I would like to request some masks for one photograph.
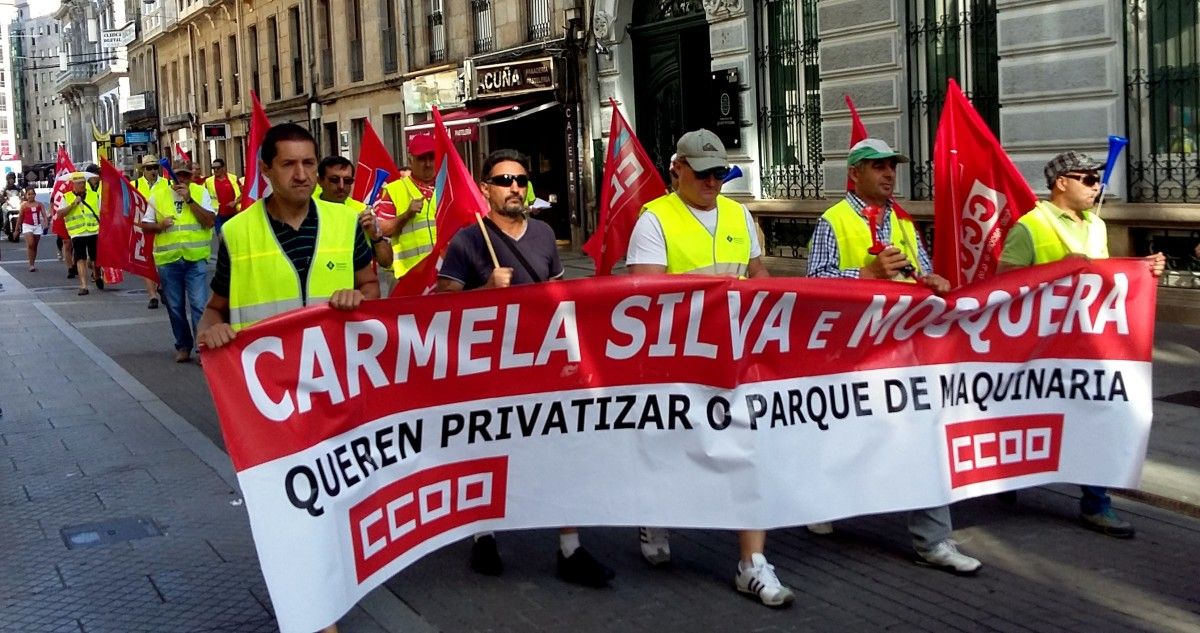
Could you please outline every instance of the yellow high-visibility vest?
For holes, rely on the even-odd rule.
[[[1083,244],[1068,245],[1052,223],[1061,221],[1057,217],[1061,211],[1048,202],[1040,200],[1034,209],[1018,218],[1018,223],[1026,227],[1030,234],[1034,251],[1035,265],[1059,261],[1074,252],[1095,258],[1108,258],[1106,224],[1094,213],[1085,211],[1081,215],[1087,228],[1088,242]]]
[[[843,270],[855,270],[868,266],[877,259],[877,255],[868,253],[874,242],[868,221],[856,212],[847,200],[843,200],[824,212],[821,218],[827,221],[832,228],[837,242],[839,259],[839,268]],[[901,217],[893,210],[890,216],[891,245],[899,248],[913,266],[915,271],[913,277],[920,278],[929,272],[921,269],[919,254],[919,243],[913,221]],[[913,278],[906,278],[902,281],[914,282]]]
[[[410,178],[404,178],[388,184],[385,188],[395,208],[397,217],[404,214],[413,200],[422,199],[422,208],[401,230],[393,241],[393,272],[398,279],[405,274],[431,252],[436,241],[436,202],[433,197],[425,199],[420,190]]]
[[[65,215],[64,219],[69,236],[72,238],[96,235],[99,231],[100,202],[101,198],[99,190],[92,190],[89,185],[84,192],[83,203],[72,209]],[[69,191],[64,194],[64,206],[68,207],[75,202],[77,196],[73,191]]]
[[[214,206],[214,210],[218,210],[220,205],[217,194],[215,176],[211,175],[205,179],[205,187],[209,193]],[[236,207],[241,195],[241,189],[238,183],[238,177],[231,172],[227,172],[227,177],[232,186],[234,196],[233,203]]]
[[[279,243],[270,224],[263,201],[259,200],[242,212],[230,219],[223,227],[223,235],[229,255],[231,268],[229,306],[231,327],[236,331],[249,327],[259,321],[295,308],[326,302],[337,290],[354,288],[354,245],[357,228],[357,216],[343,205],[314,200],[318,218],[318,231],[314,253],[308,272],[307,284],[302,285],[296,270]]]
[[[211,252],[212,228],[203,228],[189,204],[183,203],[177,205],[174,190],[170,187],[155,187],[152,192],[152,199],[158,219],[172,217],[175,223],[155,236],[153,254],[156,266],[163,266],[181,260],[195,262],[207,260]],[[202,186],[190,182],[188,186],[191,198],[198,202],[202,200],[205,190]]]
[[[751,239],[742,206],[734,200],[718,195],[716,201],[717,222],[715,235],[710,233],[691,212],[677,194],[673,193],[655,199],[645,206],[644,212],[653,214],[659,221],[666,241],[667,259],[667,273],[672,274],[705,274],[745,278],[750,260]]]

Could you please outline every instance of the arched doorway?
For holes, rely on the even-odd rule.
[[[634,73],[636,108],[635,120],[639,139],[665,179],[670,157],[674,152],[676,141],[684,132],[708,125],[711,62],[708,27],[701,0],[635,0],[630,30],[633,43]]]

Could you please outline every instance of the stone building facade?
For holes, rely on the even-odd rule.
[[[60,41],[58,20],[51,15],[30,17],[28,4],[17,5],[18,18],[9,31],[12,44],[14,81],[17,87],[13,99],[18,102],[16,113],[17,144],[23,165],[23,171],[29,171],[32,166],[52,164],[55,160],[58,147],[66,142],[66,107],[55,89],[55,77],[59,72],[59,59]]]

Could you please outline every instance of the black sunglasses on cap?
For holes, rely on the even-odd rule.
[[[527,187],[529,180],[527,175],[501,174],[490,176],[487,182],[495,186],[504,187],[510,187],[514,182],[521,188]]]
[[[1061,174],[1060,177],[1062,177],[1076,180],[1087,187],[1092,187],[1098,184],[1102,180],[1097,174]]]

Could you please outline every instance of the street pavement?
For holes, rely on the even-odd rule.
[[[840,631],[907,630],[1084,631],[1200,631],[1200,328],[1158,324],[1154,367],[1155,422],[1141,488],[1117,499],[1115,506],[1139,528],[1137,538],[1123,542],[1086,531],[1075,522],[1077,487],[1051,486],[1022,491],[1015,506],[986,497],[954,505],[957,541],[986,565],[977,578],[960,578],[914,565],[902,515],[890,514],[841,521],[832,536],[818,537],[801,528],[772,531],[767,553],[782,581],[797,590],[797,604],[780,612],[759,606],[731,589],[738,550],[731,532],[680,529],[673,534],[674,565],[664,570],[648,568],[638,554],[635,528],[584,528],[583,544],[619,574],[610,588],[590,591],[554,578],[555,531],[531,530],[497,535],[507,571],[500,579],[476,576],[467,568],[468,542],[457,543],[424,558],[373,593],[341,621],[341,631]],[[277,629],[254,551],[245,510],[221,438],[203,373],[196,364],[174,364],[166,312],[148,310],[141,279],[130,278],[115,288],[78,298],[49,239],[42,243],[38,273],[26,272],[21,245],[0,244],[0,368],[0,541],[0,631],[173,631],[268,631]],[[568,277],[587,276],[588,260],[567,254]]]

